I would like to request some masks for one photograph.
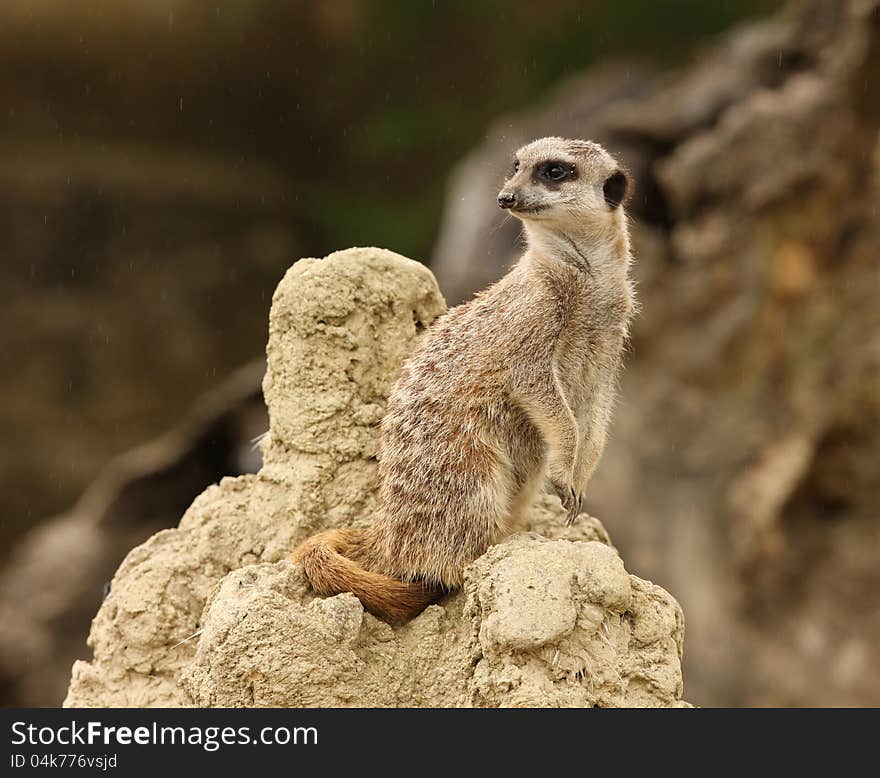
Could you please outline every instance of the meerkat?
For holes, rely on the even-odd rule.
[[[317,594],[354,593],[369,612],[393,623],[408,620],[448,591],[461,586],[465,567],[517,528],[520,519],[548,477],[572,524],[580,512],[583,496],[606,441],[621,360],[635,301],[629,272],[631,253],[624,204],[629,183],[627,174],[604,148],[593,142],[552,137],[536,140],[519,149],[497,200],[500,207],[522,221],[527,248],[506,276],[464,304],[449,310],[422,337],[391,392],[382,424],[379,512],[371,527],[325,531],[303,542],[294,552]]]

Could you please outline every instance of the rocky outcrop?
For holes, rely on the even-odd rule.
[[[457,170],[432,266],[444,291],[455,301],[498,277],[516,252],[516,224],[500,215],[493,199],[514,147],[522,140],[550,133],[595,138],[625,159],[636,180],[632,214],[641,313],[636,321],[611,441],[588,494],[588,509],[605,518],[627,561],[680,596],[689,624],[686,670],[690,700],[707,705],[877,705],[880,697],[880,630],[877,573],[880,470],[876,467],[880,434],[880,209],[880,8],[875,0],[805,0],[772,19],[737,30],[679,73],[653,77],[621,67],[595,71],[565,85],[534,111],[500,119],[487,140]]]
[[[419,335],[446,307],[432,275],[424,266],[380,249],[353,249],[321,259],[303,259],[290,269],[273,297],[264,389],[271,429],[263,444],[263,466],[257,474],[225,479],[198,497],[175,529],[161,531],[126,557],[91,628],[92,660],[74,664],[67,706],[430,705],[681,705],[683,619],[676,601],[660,588],[629,574],[598,521],[583,516],[575,528],[565,528],[559,502],[544,494],[531,509],[528,533],[495,547],[468,568],[465,587],[405,625],[394,629],[366,613],[353,595],[316,599],[300,568],[287,560],[297,542],[319,529],[368,523],[376,509],[378,427],[388,390]]]

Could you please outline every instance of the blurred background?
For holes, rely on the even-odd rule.
[[[84,640],[106,583],[128,549],[178,518],[207,483],[260,467],[249,441],[267,427],[259,389],[271,291],[293,260],[355,245],[383,246],[431,265],[451,305],[500,276],[516,253],[517,229],[498,218],[493,197],[516,145],[539,135],[596,138],[627,163],[637,182],[632,211],[641,304],[611,443],[589,494],[588,510],[603,520],[632,572],[663,585],[680,600],[686,615],[685,698],[700,705],[880,705],[880,54],[880,13],[874,0],[728,1],[579,0],[451,2],[207,0],[6,0],[0,19],[0,55],[4,119],[0,127],[0,355],[0,704],[60,705],[73,659],[90,656]]]

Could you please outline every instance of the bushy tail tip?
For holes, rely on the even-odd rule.
[[[404,622],[414,617],[428,605],[436,601],[445,592],[442,588],[418,582],[405,582],[363,569],[345,555],[359,545],[363,532],[360,528],[344,530],[331,530],[320,533],[304,541],[293,553],[293,561],[303,564],[307,576],[316,592],[326,596],[347,592],[355,594],[367,610],[376,616],[392,623]]]

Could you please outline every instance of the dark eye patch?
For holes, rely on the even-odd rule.
[[[553,160],[538,164],[535,169],[535,179],[549,185],[560,184],[565,181],[577,179],[577,171],[575,165],[568,162]]]

